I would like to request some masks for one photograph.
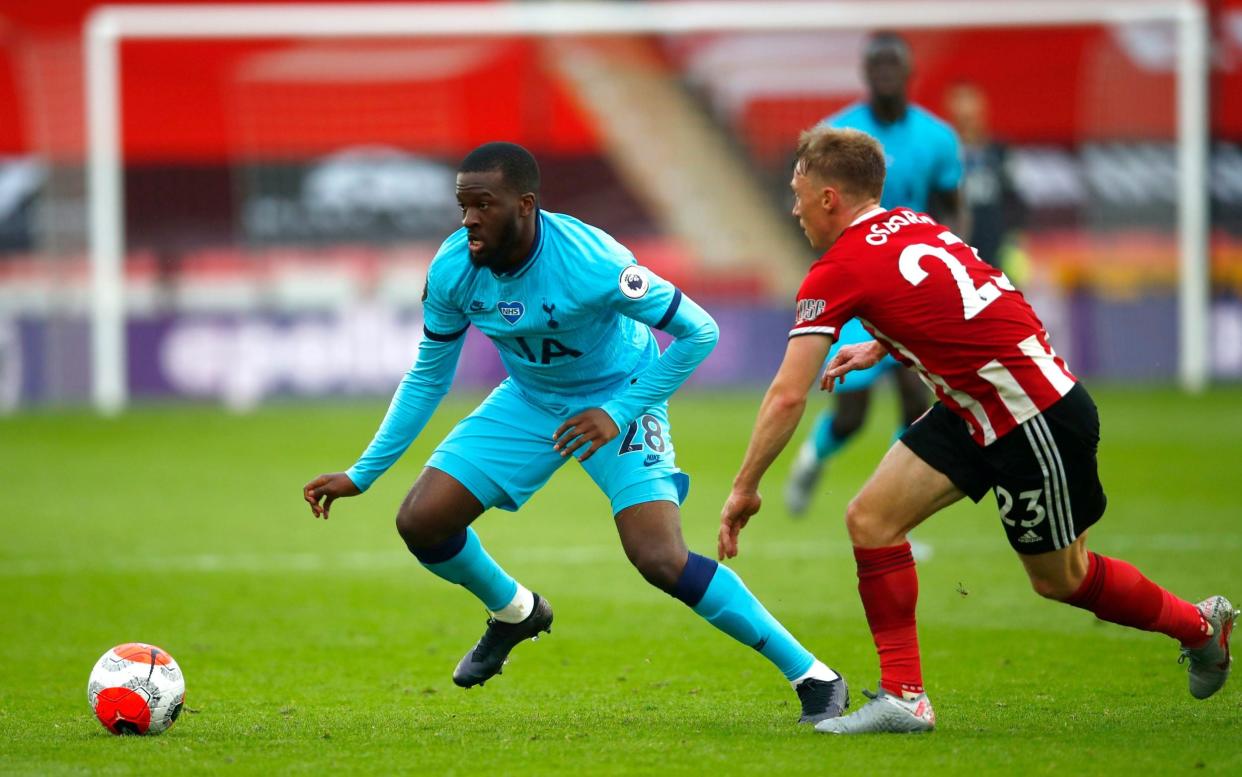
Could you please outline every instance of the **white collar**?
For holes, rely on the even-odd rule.
[[[869,219],[880,213],[884,212],[883,208],[876,206],[856,218],[849,226],[851,227]]]

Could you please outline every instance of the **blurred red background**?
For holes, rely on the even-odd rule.
[[[282,91],[279,105],[246,128],[245,147],[239,147],[230,120],[236,71],[257,54],[288,52],[313,44],[287,40],[130,42],[123,47],[123,138],[129,163],[210,162],[247,155],[272,159],[318,154],[361,141],[457,152],[496,137],[509,137],[542,152],[591,153],[597,150],[595,135],[565,89],[541,66],[539,47],[530,41],[440,42],[432,46],[474,47],[473,66],[434,81],[394,79],[352,92],[344,104],[334,90],[306,81]],[[977,81],[990,96],[995,134],[1012,142],[1072,144],[1087,140],[1168,139],[1171,135],[1172,82],[1166,70],[1139,62],[1104,27],[910,33],[918,67],[912,93],[916,101],[938,110],[946,87],[959,80]],[[81,117],[81,25],[95,0],[44,0],[0,5],[0,154],[38,153],[64,162],[82,154],[82,122],[51,117]],[[1212,126],[1214,137],[1242,140],[1242,0],[1209,2],[1218,40],[1212,79]],[[795,131],[841,106],[849,97],[777,97],[754,98],[742,108],[739,128],[760,155],[784,147]],[[419,102],[481,109],[453,111],[454,123],[449,129],[408,113],[415,108],[405,97],[414,84],[420,91]],[[360,138],[358,121],[306,123],[301,116],[365,116],[365,137]],[[512,109],[519,99],[544,106],[536,115]],[[392,48],[391,41],[367,44]]]

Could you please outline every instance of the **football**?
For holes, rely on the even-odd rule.
[[[127,643],[109,649],[97,662],[90,675],[87,691],[88,701],[96,717],[109,732],[118,735],[140,735],[161,733],[173,725],[182,710],[185,693],[184,677],[178,665],[169,653],[156,646],[143,643]]]

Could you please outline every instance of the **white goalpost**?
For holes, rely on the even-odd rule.
[[[91,14],[84,29],[88,154],[89,254],[92,271],[91,325],[93,405],[104,415],[123,411],[128,399],[124,268],[125,242],[120,87],[119,45],[126,40],[285,38],[431,38],[449,36],[537,36],[835,30],[888,28],[1035,27],[1159,22],[1176,26],[1177,243],[1179,259],[1179,379],[1185,390],[1199,391],[1208,383],[1208,349],[1207,64],[1208,36],[1206,12],[1197,0],[1027,0],[1008,2],[881,0],[871,2],[523,2],[481,6],[471,3],[286,5],[197,5],[103,6]]]

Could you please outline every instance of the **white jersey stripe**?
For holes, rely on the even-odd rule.
[[[1014,419],[1015,423],[1020,424],[1039,414],[1038,408],[1012,374],[999,360],[992,359],[977,371],[978,375],[995,387],[1001,401]]]
[[[1052,498],[1051,475],[1040,444],[1036,440],[1031,428],[1031,424],[1025,424],[1021,426],[1027,437],[1033,453],[1040,466],[1043,475],[1045,500],[1049,507],[1049,527],[1051,531],[1054,548],[1059,550],[1065,546],[1063,536],[1060,531],[1060,524],[1058,512],[1053,504]]]
[[[1066,375],[1056,362],[1055,353],[1051,348],[1045,349],[1037,334],[1030,336],[1019,343],[1019,347],[1023,354],[1029,357],[1060,396],[1065,396],[1075,385],[1073,380]]]
[[[933,384],[962,408],[970,413],[981,432],[985,446],[995,442],[997,436],[993,426],[981,404],[970,395],[952,388],[939,376],[927,370],[916,356],[901,344],[876,331],[878,337],[900,353],[914,365],[926,383]]]
[[[1045,418],[1041,414],[1038,419],[1038,423],[1046,438],[1055,464],[1056,473],[1061,495],[1061,500],[1064,510],[1064,528],[1069,542],[1075,541],[1077,537],[1074,527],[1072,516],[1072,503],[1066,473],[1054,438]]]

